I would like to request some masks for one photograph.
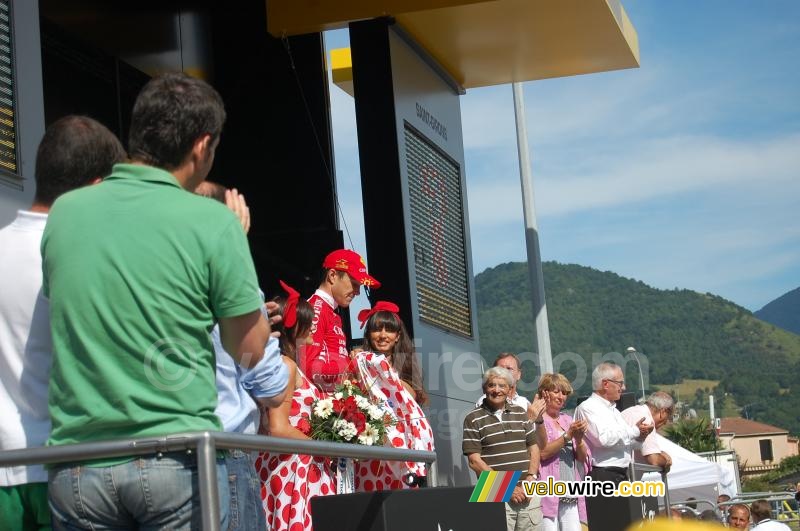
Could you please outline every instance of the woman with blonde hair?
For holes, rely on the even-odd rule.
[[[536,429],[545,430],[547,443],[541,451],[540,464],[540,479],[544,480],[551,475],[555,480],[570,481],[579,481],[583,479],[587,471],[586,467],[589,462],[589,450],[583,439],[586,428],[586,420],[575,421],[568,415],[561,411],[568,397],[573,391],[572,386],[565,376],[559,373],[546,373],[541,378],[537,394],[545,400],[545,411],[543,415],[543,423]],[[581,531],[581,522],[587,522],[584,497],[572,498],[551,496],[541,498],[542,519],[542,529],[546,531]]]

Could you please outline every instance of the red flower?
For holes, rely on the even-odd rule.
[[[333,400],[333,410],[337,415],[341,415],[341,414],[345,408],[345,402],[342,398],[338,400]]]
[[[366,424],[366,416],[362,412],[358,411],[353,414],[348,420],[354,424],[357,430],[357,433],[360,434],[365,430]]]
[[[355,397],[351,395],[346,398],[344,402],[344,407],[347,412],[351,414],[359,410],[358,409]]]
[[[311,435],[311,424],[307,418],[304,417],[298,420],[297,429],[306,435]]]

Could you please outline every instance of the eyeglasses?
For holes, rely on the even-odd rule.
[[[606,381],[612,382],[616,384],[621,387],[624,387],[625,383],[624,380],[620,380],[606,379]]]

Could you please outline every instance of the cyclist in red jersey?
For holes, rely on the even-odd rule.
[[[380,282],[368,274],[363,258],[353,250],[341,249],[330,253],[323,262],[324,276],[318,289],[308,300],[314,310],[311,334],[312,344],[308,345],[299,363],[306,375],[324,391],[329,392],[351,372],[349,353],[347,347],[347,339],[343,329],[341,318],[336,311],[337,307],[347,308],[355,297],[359,295],[361,285],[373,289],[380,287]]]

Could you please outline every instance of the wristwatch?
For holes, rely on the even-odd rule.
[[[565,444],[569,442],[570,440],[569,436],[568,436],[567,432],[565,432],[562,434],[562,438]]]

